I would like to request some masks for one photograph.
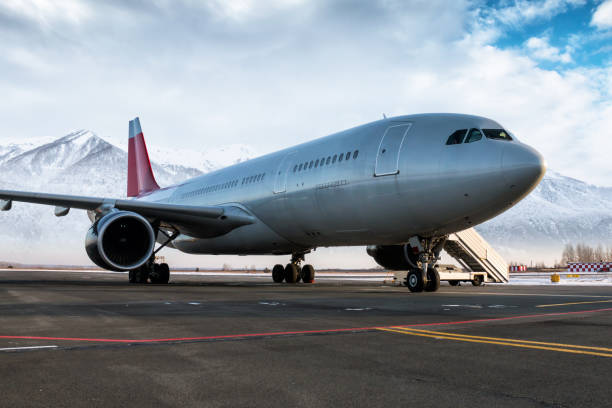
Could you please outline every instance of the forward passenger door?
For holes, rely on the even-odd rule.
[[[413,123],[398,123],[390,126],[386,129],[381,139],[377,153],[374,176],[384,176],[398,174],[399,172],[399,153],[405,138]]]

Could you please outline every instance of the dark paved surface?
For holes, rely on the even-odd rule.
[[[442,288],[438,293],[410,294],[407,289],[368,282],[322,281],[313,285],[277,285],[260,278],[238,277],[229,278],[176,276],[171,285],[129,285],[125,276],[116,274],[0,271],[0,337],[0,384],[0,406],[119,406],[140,407],[163,406],[374,406],[593,407],[612,406],[612,287],[499,286]],[[401,333],[375,329],[408,324],[411,328]],[[53,348],[6,350],[11,347],[57,346]],[[578,304],[538,307],[566,303]]]

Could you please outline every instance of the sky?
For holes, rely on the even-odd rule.
[[[38,137],[61,136],[82,127],[108,138],[127,137],[127,120],[140,115],[148,144],[202,150],[222,144],[245,144],[262,154],[387,116],[427,112],[459,112],[491,117],[545,155],[551,169],[595,184],[612,186],[609,160],[612,141],[612,0],[495,0],[334,1],[326,0],[130,0],[3,0],[0,9],[0,143]]]
[[[0,144],[41,137],[59,137],[77,129],[90,129],[105,139],[127,138],[128,120],[139,115],[149,146],[185,148],[204,152],[219,145],[242,144],[263,154],[387,116],[428,112],[452,112],[474,114],[493,118],[544,155],[551,169],[594,184],[612,186],[610,158],[612,144],[612,0],[361,0],[210,0],[3,0],[0,4]],[[333,248],[314,256],[323,266],[373,266],[373,261],[363,253],[357,258],[351,249]],[[228,258],[234,266],[243,264],[272,265],[274,259],[249,260]],[[204,263],[219,264],[218,258]]]

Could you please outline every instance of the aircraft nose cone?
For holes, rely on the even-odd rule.
[[[526,145],[513,143],[504,147],[502,158],[502,170],[505,180],[511,189],[516,189],[521,194],[531,191],[540,181],[544,175],[547,166],[545,161],[541,154],[534,149]]]

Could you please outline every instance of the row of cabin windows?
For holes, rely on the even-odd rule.
[[[482,131],[479,129],[473,128],[471,129],[464,129],[458,130],[451,134],[447,140],[446,145],[450,145],[475,142],[481,140],[484,134],[486,138],[490,139],[511,141],[512,139],[508,132],[503,129],[482,129]]]
[[[264,180],[265,176],[266,173],[262,173],[248,177],[243,178],[242,181],[242,185],[259,182]]]
[[[337,154],[319,159],[313,160],[295,165],[293,169],[293,173],[313,168],[316,168],[320,166],[328,165],[336,163],[336,161],[341,162],[350,160],[352,154],[352,158],[355,159],[358,157],[359,151],[355,150],[354,152],[349,151],[349,152]]]
[[[239,179],[235,179],[227,182],[205,187],[189,192],[182,195],[183,198],[189,198],[211,193],[228,189],[236,187],[239,183]],[[265,177],[266,173],[261,173],[259,174],[242,178],[242,185],[254,183],[263,181]]]

